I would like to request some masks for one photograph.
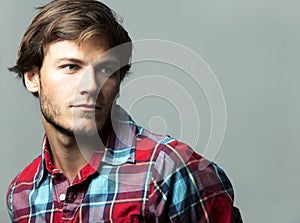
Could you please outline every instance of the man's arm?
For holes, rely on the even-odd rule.
[[[18,176],[18,174],[11,182],[8,188],[6,195],[6,201],[8,213],[10,218],[11,222],[14,222],[13,210],[12,201],[13,192],[15,187]]]

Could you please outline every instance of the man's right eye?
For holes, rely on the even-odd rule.
[[[77,65],[73,64],[69,64],[61,66],[62,70],[63,69],[68,73],[73,73],[79,70],[81,68]]]

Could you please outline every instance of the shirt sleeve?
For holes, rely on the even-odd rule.
[[[14,189],[18,176],[16,176],[12,181],[9,186],[6,194],[6,202],[8,214],[10,218],[11,222],[14,222],[13,209],[12,198]]]
[[[155,222],[176,222],[180,223],[187,222],[212,223],[230,223],[233,206],[233,188],[228,178],[222,169],[216,164],[205,159],[189,148],[186,144],[176,142],[176,146],[172,145],[167,145],[165,149],[160,152],[156,160],[152,176],[152,184],[150,188],[149,205],[149,212]]]

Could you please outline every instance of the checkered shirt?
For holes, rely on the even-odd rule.
[[[89,162],[78,174],[71,185],[62,172],[55,167],[50,157],[50,147],[46,135],[43,141],[42,154],[38,157],[13,179],[7,193],[7,207],[12,222],[21,223],[41,223],[45,222],[56,223],[85,223],[92,222],[110,223],[167,222],[190,223],[196,222],[203,223],[230,223],[233,204],[233,192],[232,185],[222,169],[214,163],[207,160],[191,149],[188,145],[168,136],[163,137],[149,132],[143,128],[136,125],[128,115],[118,127],[118,132],[111,136],[108,145],[105,149],[94,154]]]

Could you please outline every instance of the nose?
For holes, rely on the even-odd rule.
[[[87,67],[87,68],[82,77],[80,81],[79,87],[80,89],[80,93],[83,94],[91,94],[98,93],[99,88],[93,67]]]

